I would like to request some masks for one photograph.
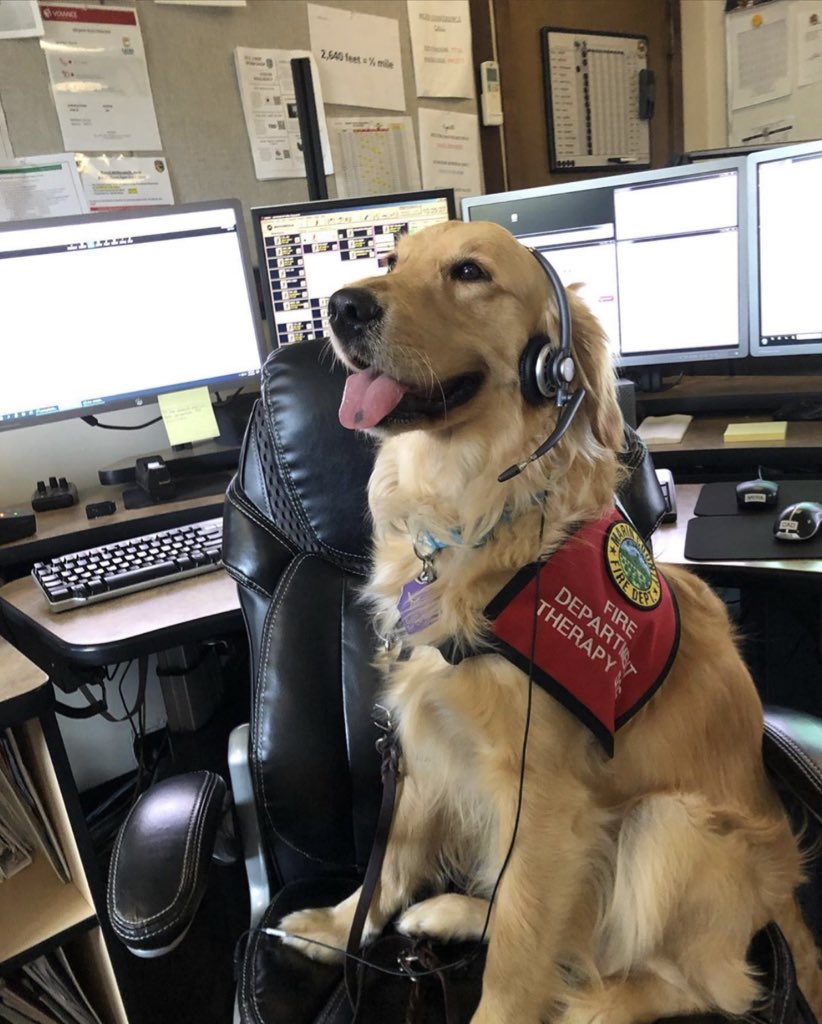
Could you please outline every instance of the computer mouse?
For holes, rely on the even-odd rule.
[[[776,539],[786,541],[806,541],[811,539],[822,531],[822,503],[807,501],[802,501],[788,506],[781,511],[774,524],[774,535]]]
[[[776,507],[779,491],[779,485],[772,481],[758,478],[742,482],[736,485],[736,498],[739,509],[744,510],[759,510]]]

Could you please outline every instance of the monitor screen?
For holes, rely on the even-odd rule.
[[[0,225],[0,295],[2,299],[2,372],[0,376],[0,429],[144,404],[161,394],[204,385],[237,385],[258,380],[263,351],[239,204],[231,200],[160,209]]]
[[[751,354],[756,356],[822,355],[822,293],[815,250],[822,235],[822,205],[819,200],[822,181],[822,141],[756,153],[749,158],[751,288],[750,293]]]
[[[718,162],[634,173],[463,201],[463,216],[469,220],[490,220],[507,227],[524,243],[547,254],[565,285],[579,284],[582,296],[601,321],[619,366],[660,365],[676,362],[740,357],[747,354],[747,317],[744,294],[745,271],[744,158],[734,158]]]
[[[386,272],[385,258],[394,248],[396,235],[401,232],[412,232],[455,217],[453,190],[434,190],[403,195],[326,200],[283,206],[255,208],[251,211],[257,249],[265,308],[272,346],[328,336],[327,301],[333,292],[358,279]]]

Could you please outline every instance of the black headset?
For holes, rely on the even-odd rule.
[[[520,356],[519,371],[521,393],[527,403],[537,406],[553,399],[560,412],[554,431],[538,449],[522,462],[511,466],[498,476],[499,482],[504,482],[519,474],[528,465],[545,454],[557,444],[569,428],[586,392],[582,386],[571,391],[576,371],[571,345],[572,333],[572,321],[567,294],[554,267],[538,250],[532,249],[532,253],[549,279],[557,298],[560,343],[557,349],[548,335],[537,335],[529,338]]]

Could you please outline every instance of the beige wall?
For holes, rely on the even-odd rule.
[[[682,43],[684,146],[685,151],[719,148],[727,145],[724,0],[680,0]]]

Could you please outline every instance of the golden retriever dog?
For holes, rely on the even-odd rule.
[[[559,553],[579,529],[613,512],[624,432],[606,340],[599,323],[570,289],[576,379],[587,393],[567,433],[553,449],[506,483],[499,474],[534,451],[555,426],[559,410],[553,400],[537,404],[524,400],[518,364],[529,338],[542,334],[557,339],[557,296],[534,255],[500,226],[449,222],[400,238],[388,272],[337,293],[330,306],[334,351],[352,371],[340,413],[342,424],[374,433],[381,443],[368,490],[376,553],[367,593],[383,638],[384,704],[391,710],[403,749],[400,787],[381,879],[367,919],[366,942],[395,917],[400,932],[442,939],[480,939],[496,880],[481,998],[472,1024],[631,1024],[708,1010],[742,1016],[758,1001],[758,981],[745,959],[751,938],[766,922],[777,921],[792,947],[800,985],[818,1015],[822,1014],[821,956],[794,900],[802,875],[802,855],[762,763],[763,712],[722,603],[703,581],[677,567],[660,568],[680,611],[679,647],[660,687],[615,733],[612,757],[587,724],[487,642],[487,606],[519,569]],[[297,936],[345,947],[357,893],[336,907],[292,913],[281,922],[293,945],[322,960],[333,955]],[[405,631],[397,606],[423,566],[432,570],[424,589],[426,615]],[[470,655],[452,664],[438,646],[454,641]]]

